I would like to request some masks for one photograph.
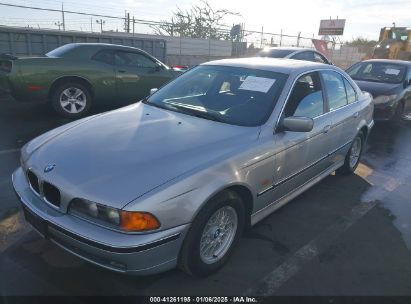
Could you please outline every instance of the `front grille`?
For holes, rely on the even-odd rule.
[[[51,184],[47,182],[44,182],[43,185],[43,194],[45,199],[50,203],[59,208],[61,200],[60,191],[56,187]]]
[[[33,172],[29,170],[27,173],[27,175],[30,185],[34,191],[38,194],[40,194],[40,186],[38,177]]]

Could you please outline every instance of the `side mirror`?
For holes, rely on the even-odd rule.
[[[294,117],[290,117],[284,118],[281,124],[281,130],[295,132],[308,132],[312,131],[314,124],[314,122],[312,118],[305,117],[301,117],[293,116]]]
[[[151,95],[158,91],[158,88],[151,88],[150,91],[150,95]]]

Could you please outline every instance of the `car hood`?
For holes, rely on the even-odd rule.
[[[260,127],[243,127],[230,125],[157,108],[142,103],[138,103],[82,122],[48,138],[43,139],[44,144],[40,145],[30,155],[27,165],[32,168],[45,179],[73,197],[79,197],[122,209],[126,204],[159,186],[189,171],[209,166],[216,161],[228,158],[257,139]],[[44,173],[44,168],[50,164],[55,165],[55,169],[48,173]]]
[[[391,94],[402,87],[402,84],[395,84],[376,82],[365,81],[355,80],[355,81],[361,90],[364,91],[371,93],[374,98],[379,96],[382,95],[389,95]]]

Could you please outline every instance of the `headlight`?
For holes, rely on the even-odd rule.
[[[160,227],[160,224],[156,217],[149,213],[145,212],[141,212],[125,211],[101,205],[87,200],[79,199],[74,199],[70,204],[69,209],[69,213],[93,220],[119,228],[125,231],[133,232],[154,230]]]
[[[397,95],[395,93],[394,95],[390,95],[386,96],[385,95],[376,97],[375,99],[374,97],[373,103],[376,104],[382,104],[387,103],[396,99]]]

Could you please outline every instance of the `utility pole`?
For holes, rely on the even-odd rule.
[[[262,25],[261,34],[260,48],[264,47],[263,46],[263,42],[264,32],[264,28]]]
[[[64,9],[64,5],[62,1],[62,10],[61,8],[62,14],[62,21],[63,31],[67,30],[65,28],[65,18]]]
[[[124,31],[127,32],[127,12],[125,9],[124,27]]]
[[[93,18],[91,17],[90,25],[91,27],[91,33],[93,33]]]
[[[174,21],[172,16],[171,32],[171,36],[174,36]]]
[[[135,18],[133,15],[133,37],[135,33]]]
[[[126,33],[130,33],[130,14],[125,11],[125,16],[124,29]]]
[[[103,26],[105,23],[106,22],[102,19],[98,19],[100,20],[96,20],[96,23],[100,25],[101,33],[103,33]]]
[[[61,29],[61,25],[62,27],[63,23],[59,21],[58,21],[54,23],[57,27],[58,25],[59,32]]]

